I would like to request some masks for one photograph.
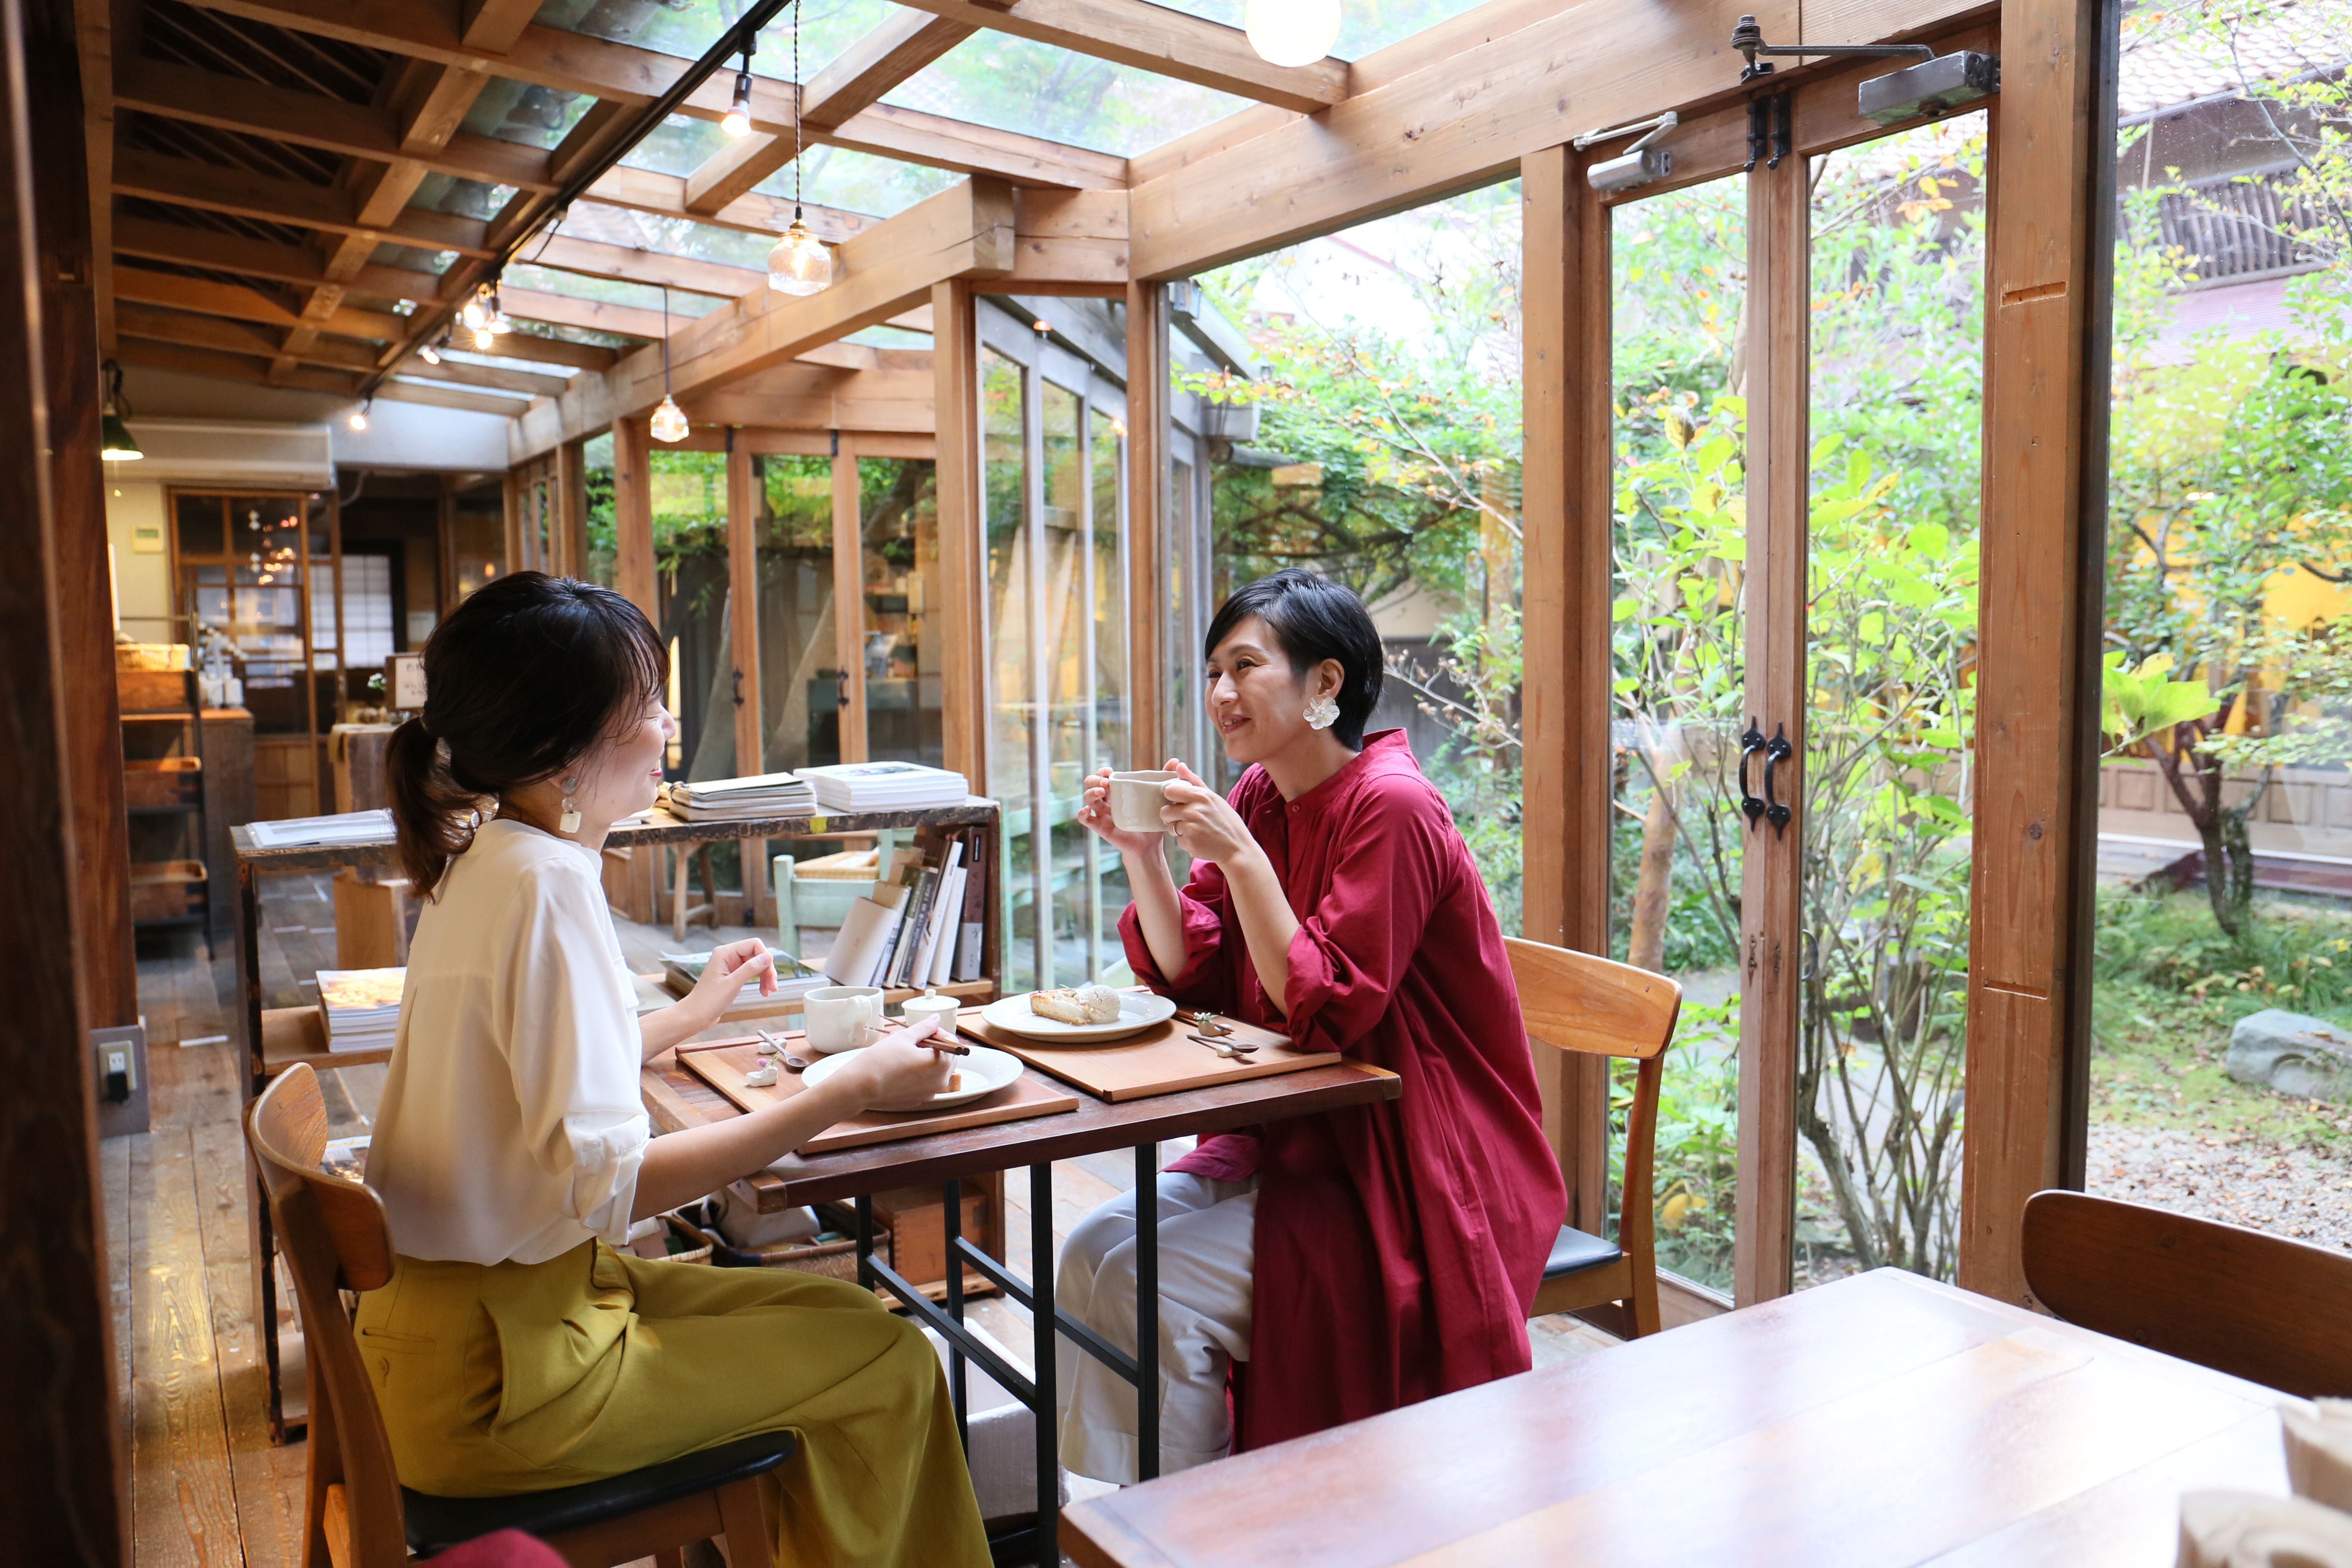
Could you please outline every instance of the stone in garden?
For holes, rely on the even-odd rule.
[[[2286,1094],[2326,1100],[2352,1102],[2352,1032],[2320,1018],[2271,1008],[2250,1016],[2235,1025],[2226,1062],[2228,1076],[2239,1081],[2261,1085]]]

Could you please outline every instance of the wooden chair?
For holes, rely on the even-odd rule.
[[[1615,1303],[1626,1309],[1635,1337],[1658,1331],[1660,1325],[1653,1214],[1654,1148],[1664,1053],[1678,1017],[1682,989],[1674,980],[1591,955],[1507,936],[1506,943],[1531,1046],[1638,1061],[1634,1096],[1629,1117],[1618,1242],[1614,1243],[1564,1226],[1553,1247],[1533,1310],[1536,1316]]]
[[[373,1190],[320,1169],[328,1123],[314,1072],[306,1064],[281,1073],[248,1109],[246,1134],[266,1185],[278,1240],[295,1280],[311,1376],[304,1568],[394,1568],[500,1529],[519,1529],[545,1540],[576,1568],[604,1568],[651,1555],[665,1568],[681,1568],[685,1545],[724,1533],[736,1568],[775,1568],[759,1500],[757,1478],[792,1458],[797,1440],[787,1431],[748,1437],[603,1481],[523,1495],[475,1499],[440,1498],[414,1492],[398,1485],[389,1440],[339,1290],[367,1290],[390,1280],[394,1259],[382,1201]]]
[[[2050,1190],[2028,1199],[2022,1220],[2022,1260],[2027,1282],[2037,1302],[2066,1321],[2297,1395],[2307,1397],[2352,1395],[2352,1256],[2245,1228],[2071,1191]]]

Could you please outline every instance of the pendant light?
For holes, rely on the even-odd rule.
[[[1270,65],[1297,68],[1314,64],[1328,57],[1337,43],[1342,22],[1341,0],[1247,0],[1244,14],[1245,35],[1254,50]]]
[[[348,418],[349,427],[355,432],[364,432],[369,426],[368,410],[372,407],[373,399],[371,395],[359,406],[352,411]]]
[[[807,227],[803,217],[803,155],[804,152],[801,110],[803,95],[800,47],[800,6],[794,4],[792,22],[793,94],[795,212],[790,226],[767,256],[770,286],[779,292],[801,298],[815,294],[832,285],[834,267],[830,253]]]
[[[752,128],[750,115],[751,90],[751,62],[753,48],[748,45],[743,50],[740,68],[736,78],[730,109],[721,121],[722,129],[730,138],[740,139],[750,135]]]
[[[668,306],[667,287],[663,286],[663,331],[662,345],[665,396],[649,419],[649,429],[653,437],[666,443],[674,443],[684,440],[689,433],[689,422],[671,394],[670,377]]]
[[[107,461],[131,461],[142,459],[144,455],[124,421],[130,406],[120,392],[122,374],[118,362],[109,359],[101,366],[103,395],[101,430],[101,458]]]

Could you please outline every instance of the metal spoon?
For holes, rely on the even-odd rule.
[[[1231,1059],[1245,1059],[1259,1047],[1253,1044],[1245,1045],[1219,1038],[1213,1038],[1192,1033],[1188,1037],[1215,1051],[1222,1057]]]

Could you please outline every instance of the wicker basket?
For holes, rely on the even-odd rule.
[[[854,1211],[844,1205],[818,1205],[829,1227],[850,1233],[843,1241],[828,1243],[799,1243],[750,1250],[734,1247],[714,1226],[688,1226],[710,1247],[713,1259],[719,1267],[788,1268],[855,1282],[858,1277]],[[887,1267],[892,1258],[889,1232],[877,1225],[872,1256]]]

